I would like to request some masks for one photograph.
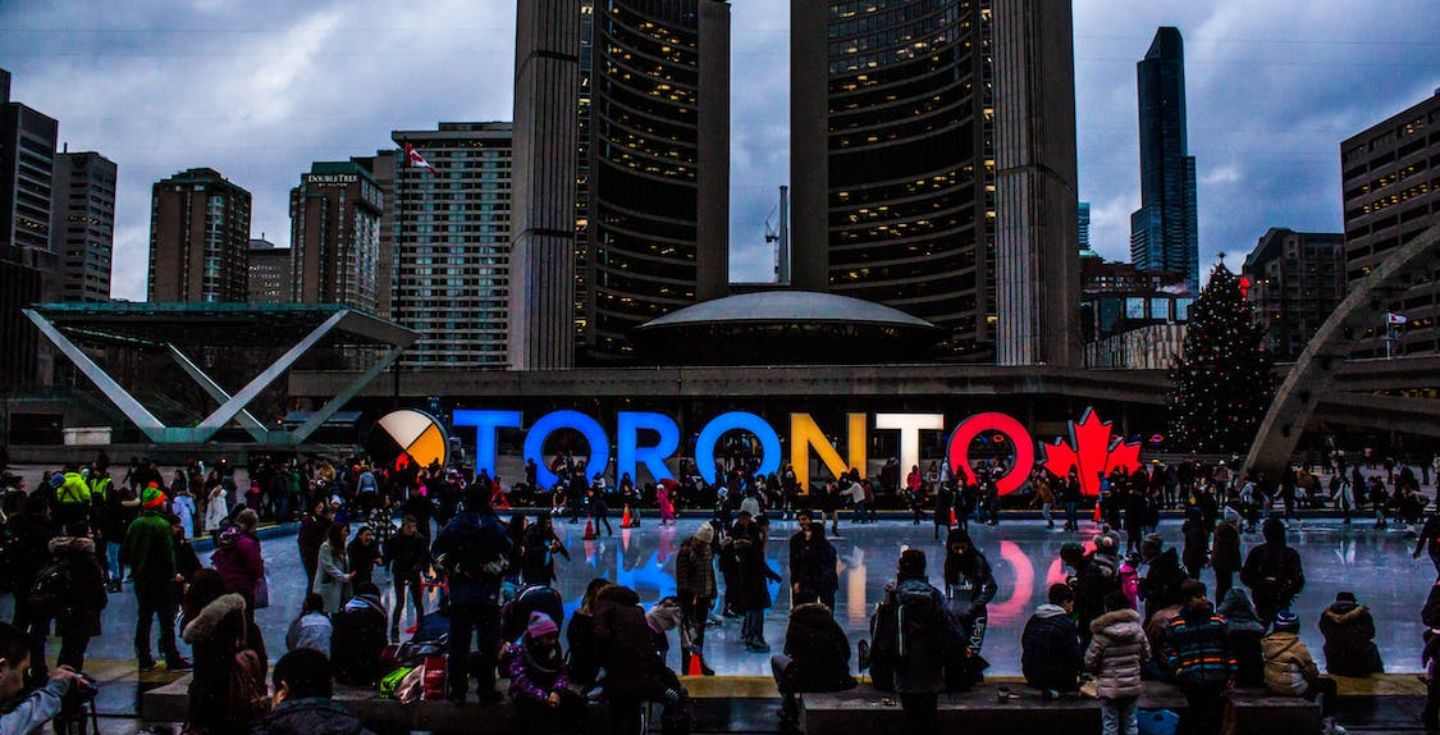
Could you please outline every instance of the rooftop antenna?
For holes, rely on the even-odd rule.
[[[780,186],[779,191],[779,203],[768,215],[765,222],[765,240],[767,244],[778,243],[776,251],[775,272],[777,284],[786,285],[790,284],[790,242],[789,219],[789,186]],[[772,228],[771,221],[778,211],[779,215],[778,226]]]

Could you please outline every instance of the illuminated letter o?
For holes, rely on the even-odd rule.
[[[998,493],[1002,496],[1016,492],[1026,481],[1034,466],[1035,456],[1035,443],[1028,429],[1017,420],[1005,414],[992,412],[974,415],[959,425],[951,436],[947,450],[947,461],[952,473],[958,475],[962,473],[967,483],[972,484],[976,483],[976,476],[969,459],[969,446],[976,437],[991,432],[997,432],[1006,436],[1015,447],[1015,460],[1008,472],[996,481]]]
[[[779,437],[771,426],[761,417],[749,412],[729,412],[716,417],[705,426],[698,438],[695,451],[696,467],[706,482],[712,485],[716,483],[714,446],[725,433],[735,430],[744,430],[757,437],[761,443],[762,457],[759,473],[765,476],[779,471],[781,449]]]
[[[545,440],[555,431],[564,428],[571,428],[581,433],[589,444],[590,456],[585,468],[587,482],[596,472],[603,472],[607,469],[610,449],[608,436],[598,422],[583,413],[571,410],[562,410],[545,415],[532,426],[526,436],[523,449],[524,458],[535,461],[537,472],[537,483],[547,490],[554,487],[558,479],[544,461],[543,452]]]

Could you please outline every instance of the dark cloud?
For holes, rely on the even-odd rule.
[[[0,64],[15,72],[14,97],[61,120],[61,137],[75,149],[97,149],[120,164],[115,295],[143,299],[151,183],[185,167],[213,166],[255,194],[254,229],[283,244],[289,240],[288,190],[312,161],[340,159],[386,147],[391,129],[432,127],[437,121],[510,119],[512,98],[514,1],[508,0],[362,0],[334,1],[226,0],[87,2],[0,2]],[[1191,152],[1199,162],[1202,262],[1222,251],[1242,257],[1268,225],[1338,231],[1340,224],[1338,141],[1430,94],[1440,83],[1433,30],[1440,26],[1440,4],[1432,0],[1338,1],[1292,3],[1077,0],[1075,4],[1081,196],[1093,203],[1093,240],[1103,255],[1126,258],[1129,213],[1138,206],[1134,67],[1158,25],[1177,25],[1187,40]],[[771,274],[773,252],[763,243],[763,224],[775,204],[776,188],[788,179],[788,3],[778,0],[735,0],[734,21],[732,276],[759,281]]]

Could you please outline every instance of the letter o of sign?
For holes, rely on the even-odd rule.
[[[1014,461],[1008,472],[996,481],[998,493],[1002,496],[1016,492],[1027,480],[1035,464],[1035,443],[1028,429],[1013,417],[997,412],[989,412],[972,416],[961,423],[951,435],[946,454],[952,474],[962,473],[967,483],[976,483],[976,476],[969,459],[969,447],[976,437],[992,432],[1004,434],[1014,446],[1015,452]]]

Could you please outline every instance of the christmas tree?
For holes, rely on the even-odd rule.
[[[1263,348],[1264,332],[1254,321],[1239,279],[1221,262],[1215,266],[1198,300],[1191,306],[1182,354],[1170,369],[1171,391],[1168,402],[1171,445],[1177,449],[1209,453],[1246,452],[1273,399],[1276,386],[1272,356]]]

